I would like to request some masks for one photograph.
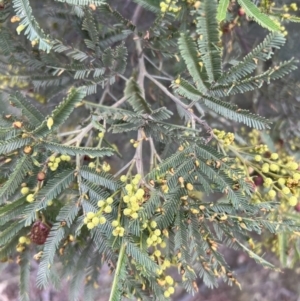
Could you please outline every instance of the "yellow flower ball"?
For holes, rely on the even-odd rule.
[[[103,207],[105,205],[105,201],[103,200],[99,200],[97,204],[99,208],[100,206],[100,208]]]
[[[277,160],[279,156],[278,155],[277,153],[272,153],[270,157],[272,160]]]
[[[95,217],[92,219],[92,223],[96,226],[99,224],[100,220],[98,217]]]
[[[19,241],[20,244],[25,244],[27,240],[28,239],[24,236],[21,236],[18,241]]]
[[[138,217],[138,213],[135,212],[131,214],[131,218],[133,219],[137,219]]]
[[[27,187],[23,187],[21,190],[21,194],[24,195],[28,194],[29,192],[29,188]]]
[[[254,158],[255,161],[260,162],[262,160],[262,156],[260,155],[256,155]]]
[[[123,174],[120,178],[120,179],[122,182],[126,182],[127,181],[127,177],[124,175]]]
[[[99,219],[99,224],[101,224],[101,225],[105,223],[106,223],[106,218],[103,216],[102,215]]]
[[[105,137],[104,136],[104,132],[100,132],[99,134],[98,132],[98,137],[101,138]]]
[[[93,168],[92,169],[96,167],[96,164],[94,162],[90,162],[88,165],[89,168]]]
[[[269,164],[268,163],[264,163],[262,166],[262,172],[264,173],[268,173],[269,171]]]
[[[135,185],[137,185],[139,182],[139,180],[135,178],[135,179],[132,180],[132,184]]]
[[[127,216],[131,214],[132,210],[129,208],[125,208],[123,212],[125,216]]]
[[[170,295],[169,291],[165,291],[164,293],[164,297],[169,298],[170,296]]]
[[[127,195],[126,194],[123,198],[124,203],[128,203],[130,201],[130,197]]]
[[[113,198],[109,197],[108,199],[107,197],[106,203],[110,205],[111,204],[113,203]]]
[[[170,285],[173,285],[174,281],[174,279],[170,276],[168,274],[165,278],[166,282]]]
[[[290,193],[290,189],[288,187],[284,187],[282,190],[283,194],[288,195]]]
[[[298,180],[300,180],[300,173],[294,173],[293,175],[293,179]]]
[[[154,253],[154,254],[156,257],[160,257],[161,255],[161,251],[160,250],[156,250]]]
[[[133,186],[131,184],[127,184],[125,187],[126,191],[131,192],[133,190]]]
[[[273,163],[271,164],[270,165],[270,170],[274,172],[278,171],[279,169],[278,165]]]
[[[27,202],[32,203],[34,200],[34,195],[33,194],[29,194],[28,196],[27,194],[26,200]]]
[[[276,191],[274,190],[270,190],[268,193],[268,194],[271,199],[275,198],[276,194]]]
[[[107,213],[111,213],[112,211],[112,207],[109,205],[105,207],[104,212]]]
[[[293,170],[297,170],[298,168],[298,164],[296,162],[292,162],[290,166],[291,169]]]
[[[112,225],[113,227],[117,227],[119,224],[118,220],[114,220],[113,222],[112,220]]]
[[[161,231],[158,229],[157,228],[154,232],[154,233],[156,236],[160,236],[161,235]]]
[[[288,200],[289,205],[294,207],[295,206],[297,205],[298,201],[297,197],[293,196],[291,196]]]
[[[91,219],[95,217],[95,213],[93,212],[88,212],[86,216],[87,218],[91,220]]]
[[[94,223],[90,222],[88,223],[87,224],[87,228],[91,230],[92,229],[95,227]]]
[[[156,221],[151,221],[150,226],[150,227],[154,229],[155,227],[156,229],[157,225]]]

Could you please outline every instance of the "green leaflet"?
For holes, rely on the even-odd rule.
[[[9,99],[11,103],[22,110],[23,115],[25,115],[30,123],[34,126],[38,126],[42,123],[44,119],[44,115],[34,106],[19,92],[14,93],[16,94],[11,94]]]
[[[67,3],[71,5],[78,5],[82,6],[86,5],[93,4],[96,6],[100,6],[104,4],[105,4],[106,1],[104,0],[56,0],[54,1],[60,2]]]
[[[83,147],[69,146],[53,142],[46,142],[46,141],[41,144],[43,145],[48,149],[54,152],[58,152],[64,154],[73,155],[71,156],[78,155],[88,155],[94,157],[99,157],[110,156],[114,154],[114,150],[110,148],[104,148],[104,147],[97,149],[98,148],[88,147]]]
[[[150,106],[144,98],[143,95],[142,91],[140,87],[134,78],[130,78],[126,85],[125,91],[124,92],[125,96],[135,112],[151,114],[152,110],[151,110]]]
[[[148,0],[132,0],[135,2],[140,5],[144,8],[154,13],[160,13],[160,8],[157,4],[160,3],[156,1],[156,3],[154,1]]]
[[[9,242],[24,228],[25,223],[26,222],[17,220],[11,223],[10,224],[5,230],[0,233],[0,243],[1,247],[6,245]]]
[[[30,301],[29,293],[30,291],[30,268],[31,254],[30,249],[26,248],[24,252],[21,253],[20,258],[20,301]]]
[[[240,5],[245,11],[246,15],[247,15],[255,20],[258,24],[267,29],[271,31],[275,31],[279,32],[280,31],[280,27],[271,19],[265,14],[260,11],[258,7],[249,0],[237,0]]]
[[[5,199],[13,194],[16,190],[20,188],[20,186],[28,171],[30,171],[32,167],[32,162],[30,157],[26,156],[23,156],[18,160],[13,172],[11,173],[9,178],[0,189],[0,203],[2,203]]]
[[[35,218],[35,211],[44,209],[47,205],[47,202],[55,198],[60,195],[62,191],[69,187],[69,186],[75,178],[75,171],[72,169],[66,169],[60,173],[56,173],[54,177],[48,181],[46,185],[39,191],[35,197],[35,201],[29,205],[26,211],[28,213],[26,219],[26,225],[30,225]]]
[[[15,137],[8,140],[0,142],[0,154],[6,154],[18,149],[22,147],[31,143],[33,139],[29,138],[25,138]]]
[[[220,46],[220,38],[218,28],[218,23],[216,17],[216,9],[217,5],[216,0],[206,0],[200,5],[203,5],[202,9],[197,10],[198,15],[196,18],[197,22],[196,26],[196,30],[200,37],[197,39],[198,49],[200,53],[202,61],[205,67],[207,74],[209,83],[212,83],[218,80],[221,75],[222,71],[221,64],[221,56],[222,50]]]
[[[37,275],[36,283],[38,287],[45,287],[48,283],[50,279],[51,271],[51,266],[53,263],[56,252],[60,243],[64,237],[65,235],[65,228],[61,227],[61,223],[59,222],[53,225],[50,232],[46,242],[45,243],[43,251],[43,256],[40,263]]]
[[[181,35],[178,41],[179,48],[181,55],[183,58],[187,67],[189,72],[193,78],[194,82],[199,89],[204,91],[207,89],[204,83],[207,77],[204,71],[201,71],[201,69],[199,64],[201,61],[199,57],[198,59],[198,53],[196,44],[192,39],[191,37],[186,34],[181,34]]]
[[[49,53],[52,47],[51,43],[49,39],[49,38],[40,27],[38,23],[32,13],[32,9],[28,0],[13,0],[13,6],[15,11],[17,15],[21,17],[21,22],[19,23],[25,27],[24,29],[25,33],[30,41],[38,40],[39,49],[45,51]]]
[[[265,129],[269,127],[270,122],[263,117],[251,113],[247,110],[240,109],[235,105],[229,103],[217,98],[205,95],[200,92],[186,81],[182,79],[179,86],[178,85],[175,89],[179,94],[184,96],[194,101],[198,101],[203,103],[210,109],[221,115],[222,115],[229,119],[239,122],[241,122],[251,127],[259,129]]]
[[[159,267],[154,261],[149,258],[148,254],[141,251],[140,248],[137,247],[133,244],[129,242],[127,242],[126,245],[126,253],[139,263],[144,269],[147,274],[155,276],[157,269],[159,269]]]
[[[120,188],[120,182],[115,180],[113,176],[111,174],[104,172],[97,172],[97,171],[86,166],[82,166],[81,170],[80,168],[80,173],[83,178],[89,181],[105,187],[114,191],[115,191]]]
[[[258,60],[266,61],[266,60],[270,59],[273,54],[272,48],[278,49],[285,44],[286,39],[281,33],[275,32],[270,32],[265,39],[248,54],[244,57],[242,61],[238,62],[237,64],[233,66],[220,77],[217,84],[231,83],[245,77],[253,72],[257,68]]]
[[[287,267],[288,263],[287,251],[288,249],[288,234],[284,232],[278,234],[278,242],[279,256],[281,264],[285,267]]]
[[[0,207],[0,214],[1,216],[5,215],[10,212],[12,211],[23,204],[24,204],[26,198],[25,196],[17,200],[10,203],[4,204],[4,205]]]
[[[63,124],[70,115],[74,109],[74,106],[85,97],[86,93],[84,89],[85,88],[72,88],[69,93],[67,97],[53,110],[51,115],[49,115],[45,121],[38,127],[33,131],[32,130],[31,134],[37,137],[43,137],[48,134],[52,131],[56,129],[62,124]],[[47,125],[47,119],[52,118],[54,123],[50,130]]]
[[[229,4],[229,0],[220,0],[218,5],[217,12],[217,19],[219,22],[223,21],[226,17],[227,8]]]

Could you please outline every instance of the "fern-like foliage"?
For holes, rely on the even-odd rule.
[[[30,264],[33,253],[38,265],[36,285],[42,288],[52,284],[57,290],[64,279],[69,278],[69,300],[94,300],[98,293],[97,284],[102,266],[107,264],[113,276],[109,301],[118,301],[124,298],[146,300],[169,300],[176,289],[171,267],[178,268],[178,282],[187,292],[197,292],[197,281],[200,277],[208,287],[216,287],[220,277],[230,284],[238,282],[222,254],[221,244],[244,252],[266,267],[274,267],[253,251],[249,238],[254,233],[261,235],[267,231],[278,236],[281,262],[288,263],[287,251],[290,234],[300,230],[299,219],[290,213],[278,215],[278,202],[268,199],[285,187],[286,196],[295,194],[298,174],[293,159],[285,164],[291,167],[286,174],[290,176],[282,186],[276,178],[266,200],[262,200],[253,179],[264,176],[266,190],[268,177],[279,176],[275,155],[271,159],[257,133],[270,127],[272,121],[236,105],[230,96],[253,91],[284,77],[296,69],[297,60],[292,58],[264,69],[258,67],[270,59],[286,42],[273,20],[249,0],[237,0],[247,16],[272,32],[244,57],[225,60],[219,30],[230,17],[228,0],[180,1],[135,0],[125,4],[127,11],[118,1],[90,0],[53,0],[50,13],[41,15],[28,0],[11,0],[0,14],[0,77],[1,83],[0,114],[0,259],[18,258],[20,269],[20,301],[34,300],[29,290]],[[250,137],[253,145],[248,146],[245,138],[240,135],[210,128],[212,123],[237,129],[239,123],[256,129]],[[265,131],[263,138],[273,154],[276,150]],[[142,9],[149,11],[145,23],[140,27]],[[37,21],[49,17],[49,23]],[[136,9],[129,18],[132,7]],[[268,165],[258,165],[266,160]]]

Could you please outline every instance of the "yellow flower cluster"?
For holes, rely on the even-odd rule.
[[[31,242],[30,238],[23,236],[22,235],[19,239],[18,244],[16,247],[16,251],[20,253],[24,251],[25,250],[25,246],[30,244]]]
[[[113,204],[113,200],[114,201],[112,197],[109,197],[105,200],[99,200],[97,205],[99,205],[97,206],[102,209],[100,209],[101,214],[103,211],[108,214],[112,212],[112,208],[111,204]]]
[[[139,217],[138,212],[141,208],[142,203],[144,202],[144,198],[145,192],[144,188],[138,188],[138,184],[139,184],[141,177],[141,175],[137,174],[131,181],[131,183],[127,184],[125,187],[126,193],[123,198],[123,200],[126,205],[126,207],[123,212],[125,216],[129,216],[133,219],[137,219]]]
[[[60,162],[63,161],[69,162],[71,159],[72,158],[68,155],[62,155],[59,157],[57,157],[53,155],[51,157],[50,155],[48,162],[49,160],[48,167],[49,167],[51,171],[53,171],[57,170],[58,167]]]
[[[291,3],[289,6],[285,5],[283,5],[282,10],[285,12],[287,12],[291,10],[293,11],[297,11],[298,10],[297,3]]]
[[[164,292],[164,297],[169,298],[173,293],[174,295],[175,289],[173,285],[174,283],[174,279],[170,276],[168,275],[161,279],[158,279],[158,284],[161,286],[165,286],[166,288]]]
[[[272,200],[280,193],[279,197],[283,200],[282,204],[282,208],[286,206],[286,200],[288,205],[293,207],[298,204],[298,200],[300,193],[300,172],[298,171],[299,165],[294,159],[295,158],[282,154],[280,157],[278,153],[265,153],[264,157],[260,155],[255,155],[254,160],[257,165],[253,165],[259,170],[261,170],[263,179],[263,187],[264,187],[270,190],[267,193],[268,197]],[[260,164],[262,165],[258,165],[258,161]]]
[[[225,146],[230,145],[234,142],[234,138],[235,138],[234,134],[230,132],[226,133],[225,131],[221,131],[217,129],[213,129],[213,132],[216,138],[224,144]]]
[[[178,6],[177,5],[177,1],[166,0],[161,2],[160,1],[160,6],[161,12],[166,13],[164,12],[168,12],[167,11],[176,13],[182,8]]]
[[[263,154],[268,151],[268,149],[267,145],[263,144],[259,144],[261,145],[255,145],[255,146],[252,151],[259,154]]]
[[[124,235],[125,230],[124,227],[121,226],[118,220],[114,220],[112,223],[112,225],[114,228],[113,232],[112,230],[112,235],[114,236],[118,236],[123,237]]]
[[[100,214],[92,212],[88,212],[86,215],[86,217],[84,219],[84,224],[86,224],[88,229],[90,230],[99,225],[100,224],[104,224],[106,222],[106,218]]]

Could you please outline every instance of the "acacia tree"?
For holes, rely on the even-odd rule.
[[[81,285],[85,279],[85,300],[93,300],[101,266],[107,262],[112,272],[111,300],[129,299],[150,300],[170,299],[178,284],[190,292],[197,291],[196,281],[200,276],[208,287],[215,287],[219,278],[229,283],[239,284],[222,255],[222,244],[244,251],[265,267],[273,266],[256,253],[250,233],[266,231],[277,234],[275,242],[283,263],[287,261],[287,241],[297,246],[298,217],[293,210],[298,201],[300,173],[295,157],[276,152],[276,147],[265,130],[272,127],[271,121],[250,111],[240,108],[230,100],[230,96],[258,90],[264,85],[286,76],[297,67],[294,57],[259,72],[256,67],[271,58],[275,51],[284,45],[286,33],[280,22],[284,20],[299,21],[286,10],[297,10],[295,3],[288,7],[275,7],[264,1],[259,8],[249,0],[240,0],[236,3],[227,0],[177,1],[136,0],[125,4],[130,7],[127,12],[118,1],[84,0],[47,1],[48,14],[33,9],[33,4],[27,0],[14,0],[2,2],[0,36],[3,91],[1,102],[4,112],[0,119],[1,186],[0,255],[3,262],[9,258],[16,259],[20,266],[20,300],[30,300],[28,286],[31,257],[38,261],[37,286],[44,287],[51,283],[58,287],[61,278],[71,277],[70,300],[78,300]],[[254,20],[269,32],[262,42],[241,58],[223,56],[222,32],[236,24],[239,16]],[[238,140],[231,131],[238,124],[247,125],[238,133]],[[175,265],[180,275],[175,282],[169,272]],[[143,12],[147,12],[146,25],[137,26]],[[34,99],[46,103],[51,110],[47,112]],[[77,119],[72,128],[66,122],[70,116]],[[212,124],[228,128],[228,131],[213,129]],[[251,139],[242,138],[250,132]]]

